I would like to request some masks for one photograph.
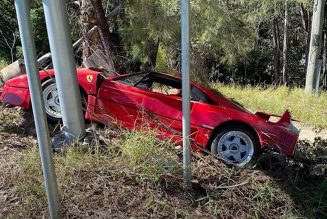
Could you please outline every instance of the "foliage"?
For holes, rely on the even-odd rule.
[[[274,67],[273,63],[274,51],[272,39],[272,20],[276,19],[278,23],[278,40],[281,44],[283,39],[282,28],[283,20],[284,0],[273,0],[257,1],[253,0],[239,1],[229,1],[221,0],[217,2],[212,0],[204,1],[191,1],[191,50],[192,78],[199,81],[206,82],[211,80],[228,81],[233,80],[243,84],[272,83]],[[120,17],[118,24],[119,28],[119,33],[123,38],[123,43],[132,60],[144,63],[149,61],[150,51],[158,50],[157,60],[161,63],[167,63],[164,69],[169,72],[180,71],[180,1],[176,0],[162,1],[133,0],[126,3],[124,12]],[[305,13],[311,10],[311,1],[305,0],[293,0],[288,2],[290,6],[289,47],[289,67],[287,71],[290,83],[294,85],[303,85],[305,72],[305,60],[308,34],[303,28],[302,24],[303,18],[300,12],[300,3],[305,8]],[[150,45],[154,42],[159,42],[159,49]]]
[[[14,37],[18,37],[18,31],[17,23],[15,15],[15,11],[13,3],[13,1],[9,0],[2,0],[0,6],[0,11],[1,9],[0,18],[0,58],[2,58],[9,61],[11,58],[10,49],[7,44],[6,41],[11,45]]]
[[[272,83],[274,68],[274,49],[272,35],[272,21],[277,20],[278,40],[281,45],[283,38],[282,30],[283,22],[284,0],[265,0],[261,1],[253,0],[234,1],[220,0],[193,0],[191,4],[191,49],[192,79],[203,82],[214,81],[235,82],[242,84]],[[117,16],[109,20],[109,25],[113,35],[114,48],[118,50],[124,61],[123,65],[132,65],[126,70],[140,70],[139,65],[148,63],[156,58],[157,64],[153,63],[157,70],[171,72],[180,72],[180,0],[130,0],[123,2],[124,10]],[[289,16],[289,66],[287,72],[290,85],[303,86],[304,82],[306,49],[308,33],[302,25],[306,15],[301,15],[301,4],[308,15],[312,8],[312,2],[308,0],[289,0],[290,11]],[[49,49],[41,0],[33,0],[31,13],[38,54],[47,53]],[[0,16],[0,29],[5,37],[10,41],[14,33],[19,39],[14,7],[11,1],[4,0],[0,7],[3,12]],[[84,31],[80,28],[80,9],[76,1],[69,0],[66,5],[69,12],[73,38],[77,39]],[[10,57],[10,50],[3,40],[0,40],[0,56],[9,61]],[[104,8],[110,11],[121,1],[103,1]],[[14,51],[15,58],[22,57],[19,40]],[[281,55],[282,47],[279,52]]]
[[[6,60],[0,58],[0,70],[7,66],[8,64],[6,61]]]
[[[17,21],[15,9],[13,1],[9,0],[1,0],[0,11],[1,11],[0,16],[0,58],[7,60],[8,62],[11,61],[10,56],[10,50],[5,40],[7,40],[9,44],[13,43],[13,34],[17,39],[17,40],[14,46],[14,59],[23,58]],[[50,51],[47,34],[43,6],[41,0],[31,0],[31,8],[30,12],[37,53],[38,57],[39,56]],[[72,0],[68,0],[68,9],[70,9]],[[79,31],[78,36],[82,35]]]
[[[160,72],[167,72],[168,68],[167,57],[167,51],[165,49],[162,45],[163,44],[159,44],[157,58],[156,65],[155,69]]]

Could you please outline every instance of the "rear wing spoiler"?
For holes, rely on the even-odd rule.
[[[291,121],[297,121],[299,120],[292,119],[291,115],[289,111],[290,110],[286,110],[284,114],[282,116],[273,114],[270,114],[262,112],[256,112],[255,115],[257,115],[259,117],[268,121],[272,115],[274,117],[279,117],[280,119],[280,120],[276,122],[278,124],[287,126],[291,124]]]

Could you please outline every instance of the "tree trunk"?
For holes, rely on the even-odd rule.
[[[278,22],[276,18],[274,19],[273,20],[272,27],[273,31],[272,32],[273,38],[274,56],[274,80],[275,84],[278,84],[279,80],[280,68],[280,52],[279,54],[280,48],[279,39]]]
[[[286,84],[287,82],[287,75],[288,59],[287,55],[288,51],[288,43],[289,39],[288,34],[288,14],[289,8],[287,0],[285,0],[285,9],[284,26],[284,33],[283,50],[283,65],[282,76],[282,80],[283,84]]]
[[[306,9],[304,7],[303,3],[300,3],[300,9],[302,24],[303,29],[307,32],[309,32],[309,27],[308,29],[309,22],[308,20],[309,16],[308,18],[308,13]]]
[[[327,89],[327,65],[326,67],[327,61],[327,18],[325,18],[325,22],[323,36],[324,40],[323,38],[323,70],[322,81],[322,85],[323,89]]]
[[[305,91],[308,93],[313,93],[316,89],[316,93],[317,91],[316,84],[320,82],[316,80],[319,78],[320,70],[317,65],[318,63],[318,59],[321,59],[322,37],[322,33],[324,17],[325,4],[325,0],[315,0],[313,9],[312,28],[311,32],[310,49],[308,62]]]
[[[310,47],[310,43],[311,27],[311,16],[310,11],[306,10],[302,2],[300,5],[300,10],[302,22],[303,29],[305,30],[306,34],[306,43],[305,64],[304,68],[306,71],[308,64],[308,59]]]
[[[109,42],[110,42],[110,33],[108,24],[107,19],[105,15],[105,11],[102,5],[102,0],[91,0],[91,4],[92,4],[95,15],[97,25],[99,28],[99,32],[101,40],[101,41],[108,65],[111,67],[110,71],[115,72],[115,64],[113,54],[111,50]]]
[[[146,51],[148,58],[147,64],[146,62],[144,68],[150,70],[154,70],[156,66],[157,57],[159,45],[159,40],[149,40],[147,43],[146,47]]]
[[[92,46],[92,42],[90,42],[90,39],[93,34],[89,36],[87,34],[91,28],[95,25],[96,22],[93,10],[92,11],[92,6],[89,0],[81,0],[80,3],[81,19],[81,24],[82,26],[84,39],[83,44],[83,48],[82,53],[83,51],[82,59],[84,64],[86,60],[92,53],[91,50]]]
[[[312,18],[311,20],[309,16],[308,30],[306,40],[306,49],[305,64],[305,70],[307,69],[308,65],[309,55],[310,49],[311,33],[311,22]]]

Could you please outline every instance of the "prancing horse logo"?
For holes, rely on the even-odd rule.
[[[86,77],[88,82],[92,82],[93,80],[93,75],[87,75],[87,77]]]

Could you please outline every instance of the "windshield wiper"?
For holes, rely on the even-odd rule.
[[[139,80],[134,84],[133,83],[133,87],[135,87],[140,83],[147,77],[152,73],[150,72],[145,75]]]

